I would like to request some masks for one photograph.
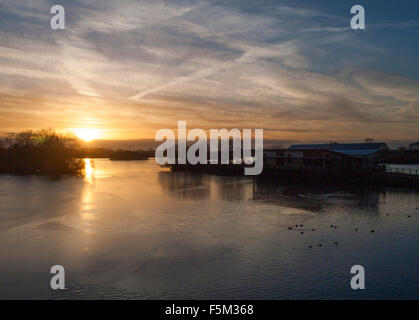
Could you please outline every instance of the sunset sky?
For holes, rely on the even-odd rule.
[[[2,0],[0,4],[0,133],[53,127],[62,133],[93,129],[91,138],[110,139],[153,138],[158,128],[176,128],[178,120],[186,120],[189,128],[263,128],[266,139],[318,140],[354,140],[369,137],[379,140],[398,139],[419,140],[419,1],[268,1],[264,0],[246,1],[232,0],[220,1],[158,0],[86,1]],[[50,7],[59,3],[66,8],[66,30],[51,30],[50,25]],[[364,5],[366,12],[366,30],[351,30],[350,25],[350,7],[356,4]]]

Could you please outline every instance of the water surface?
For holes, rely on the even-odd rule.
[[[154,161],[120,161],[97,160],[88,162],[86,178],[67,177],[53,179],[44,177],[0,175],[0,298],[53,299],[84,298],[127,299],[274,299],[381,298],[418,299],[419,295],[418,271],[419,267],[419,193],[396,189],[366,190],[357,187],[345,190],[321,190],[293,187],[273,182],[259,182],[247,177],[226,177],[170,172],[157,166]],[[49,286],[51,265],[65,266],[67,290],[53,292]],[[366,272],[366,291],[355,291],[350,288],[350,267],[356,264],[364,265]]]

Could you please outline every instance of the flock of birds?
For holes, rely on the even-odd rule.
[[[294,228],[303,227],[305,226],[302,224],[296,224]],[[331,224],[330,227],[336,229],[338,229],[338,226]],[[288,227],[288,230],[293,230],[294,227]],[[370,231],[370,233],[374,233],[375,232],[372,228]],[[319,242],[318,247],[322,247],[322,244],[320,243]],[[358,228],[354,228],[355,232],[356,231],[360,230]],[[333,243],[336,245],[338,245],[338,242],[336,241]],[[409,218],[411,217],[410,213],[408,216],[407,214],[407,218]],[[304,231],[300,231],[300,234],[304,234]],[[311,248],[314,246],[312,245],[307,246],[310,248]],[[310,229],[314,232],[315,230],[315,228]],[[419,210],[418,206],[417,208],[416,206],[416,211]],[[387,216],[391,215],[387,213],[386,216]]]

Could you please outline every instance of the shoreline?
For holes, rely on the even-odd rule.
[[[255,176],[255,178],[270,180],[268,179],[272,179],[289,183],[298,183],[316,185],[328,185],[332,184],[341,185],[362,185],[380,187],[399,187],[404,188],[419,189],[419,175],[411,175],[404,173],[399,173],[387,172],[380,170],[354,169],[338,169],[332,170],[310,169],[304,169],[300,170],[294,169],[279,169],[265,168],[260,176]],[[243,175],[244,165],[178,165],[168,165],[172,172],[186,172],[206,174],[211,174],[223,176],[234,176]]]

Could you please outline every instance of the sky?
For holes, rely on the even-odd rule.
[[[419,1],[339,0],[322,1],[225,0],[221,1],[159,0],[122,0],[118,1],[92,0],[60,1],[65,8],[66,30],[52,30],[50,26],[50,8],[58,2],[43,0],[2,0],[0,4],[0,134],[30,129],[53,128],[62,133],[91,130],[92,138],[109,139],[153,139],[157,130],[164,128],[176,129],[178,120],[186,120],[188,128],[251,128],[262,128],[266,139],[309,141],[347,141],[362,140],[367,137],[377,140],[419,140]],[[366,30],[350,29],[351,7],[357,4],[364,5],[366,16]]]

